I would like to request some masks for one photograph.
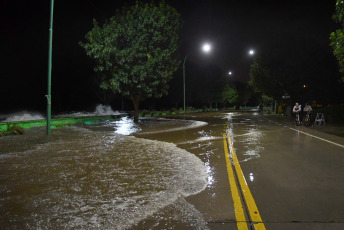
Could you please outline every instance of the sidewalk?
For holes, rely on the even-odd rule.
[[[308,128],[322,132],[333,135],[341,137],[344,137],[344,124],[327,124],[325,125],[317,125],[308,127]],[[263,118],[264,117],[268,119],[282,123],[288,126],[294,126],[293,122],[293,118],[291,118],[279,115],[264,114]]]

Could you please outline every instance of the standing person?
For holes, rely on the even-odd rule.
[[[296,102],[294,107],[293,108],[293,112],[295,115],[296,121],[296,125],[300,125],[301,124],[301,120],[300,115],[302,111],[301,104],[300,106],[298,102]]]

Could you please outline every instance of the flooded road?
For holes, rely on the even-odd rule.
[[[320,134],[313,130],[279,125],[261,117],[254,113],[204,113],[188,115],[184,118],[145,118],[135,125],[128,117],[118,121],[92,125],[81,125],[54,130],[50,138],[45,136],[44,129],[34,128],[27,130],[24,136],[0,137],[0,229],[202,229],[246,229],[240,227],[233,192],[233,186],[229,182],[229,165],[225,163],[228,157],[233,157],[233,152],[225,145],[231,143],[240,163],[244,179],[250,189],[266,229],[344,229],[344,198],[342,197],[344,174],[343,164],[344,140]],[[250,212],[245,210],[245,225],[250,227]],[[230,137],[231,142],[224,142],[224,133]],[[337,146],[316,137],[337,142]],[[308,133],[313,136],[305,135],[299,131]]]
[[[171,143],[155,141],[116,134],[111,128],[111,124],[102,126],[77,127],[55,130],[51,138],[46,137],[41,135],[43,129],[33,129],[28,131],[26,135],[1,138],[0,173],[0,214],[0,225],[2,229],[92,229],[96,228],[109,229],[124,229],[131,228],[147,217],[152,215],[168,205],[178,202],[185,197],[202,191],[207,186],[207,177],[206,168],[200,159]]]

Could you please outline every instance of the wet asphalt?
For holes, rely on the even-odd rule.
[[[164,133],[137,135],[144,138],[175,143],[178,147],[186,150],[194,154],[202,160],[207,167],[209,176],[207,188],[202,193],[184,198],[201,213],[206,224],[202,226],[196,224],[192,229],[238,229],[234,206],[229,181],[225,156],[223,135],[226,131],[230,133],[233,140],[233,145],[247,183],[261,215],[264,225],[268,229],[344,229],[344,138],[319,132],[315,129],[303,127],[297,127],[288,122],[282,124],[261,116],[255,113],[201,113],[182,116],[178,119],[186,119],[204,121],[209,125],[197,128]],[[175,223],[161,223],[150,227],[148,219],[138,227],[156,229],[190,229],[190,225],[186,225]],[[249,229],[254,229],[249,222],[249,212],[246,212]],[[166,212],[162,211],[160,215],[170,215],[173,208]]]

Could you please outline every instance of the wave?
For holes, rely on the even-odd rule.
[[[0,199],[0,225],[6,228],[7,219],[11,219],[11,228],[58,228],[67,229],[71,228],[86,229],[102,228],[107,229],[125,229],[132,228],[143,220],[166,207],[173,204],[182,198],[203,191],[207,185],[207,169],[203,162],[193,154],[176,146],[175,144],[116,134],[112,132],[105,132],[93,131],[82,128],[72,127],[56,130],[52,135],[49,143],[43,143],[29,136],[24,139],[14,137],[6,139],[3,151],[8,150],[0,159],[0,172],[3,181],[0,185],[0,191],[7,191]],[[37,141],[36,147],[28,151],[16,152],[11,152],[11,145],[15,144],[19,145],[32,144],[33,141]],[[14,206],[5,205],[14,202],[20,205]],[[184,212],[183,209],[176,212]]]
[[[2,116],[6,118],[1,122],[6,122],[23,121],[38,120],[42,120],[46,118],[40,114],[36,113],[28,112],[23,111],[25,112],[21,112]]]
[[[141,135],[156,134],[160,133],[171,132],[189,129],[197,128],[208,125],[208,123],[207,122],[192,120],[184,120],[168,119],[160,118],[155,120],[160,121],[166,122],[165,123],[165,127],[162,127],[158,130],[154,130],[150,131],[149,128],[146,132],[142,127],[142,131],[137,133],[137,135]],[[169,120],[172,124],[168,124]]]

